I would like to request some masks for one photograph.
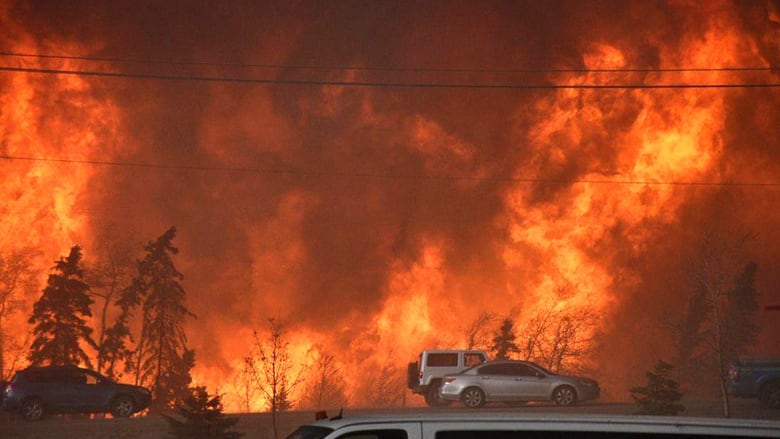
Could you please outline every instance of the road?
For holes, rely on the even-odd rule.
[[[127,419],[91,419],[83,417],[65,416],[50,417],[38,422],[27,422],[15,417],[0,418],[0,439],[161,439],[167,434],[168,426],[165,420],[159,416],[146,416]],[[568,407],[560,407],[534,404],[521,407],[494,406],[480,409],[490,411],[509,411],[521,413],[567,412],[576,413],[631,415],[637,407],[630,403],[592,403]],[[274,437],[270,413],[251,413],[249,414],[227,414],[240,418],[235,430],[244,433],[247,439],[270,439]],[[738,418],[763,419],[776,420],[780,429],[780,410],[763,409],[755,400],[735,400],[732,406],[733,417]],[[291,411],[278,414],[277,422],[280,437],[284,437],[300,425],[314,420],[314,411]],[[686,416],[720,417],[720,401],[686,402],[687,409]],[[414,412],[450,412],[469,413],[474,411],[457,405],[448,408],[434,409],[423,407],[413,407],[391,410],[395,413]],[[389,410],[345,409],[344,416],[386,412]]]

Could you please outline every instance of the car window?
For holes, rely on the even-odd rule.
[[[100,382],[100,378],[96,375],[89,373],[84,373],[84,381],[83,381],[85,384],[94,385]]]
[[[482,367],[478,369],[478,374],[489,375],[504,375],[509,374],[505,364],[490,364]]]
[[[536,376],[537,372],[532,368],[525,364],[521,363],[512,363],[514,364],[507,365],[510,375],[519,376]]]
[[[433,353],[428,355],[426,365],[436,367],[453,367],[458,365],[458,353]]]
[[[355,431],[339,436],[340,439],[407,439],[407,434],[405,430],[397,429],[388,429],[386,430]]]

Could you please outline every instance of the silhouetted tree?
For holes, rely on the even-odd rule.
[[[729,233],[711,228],[705,230],[697,258],[693,258],[690,273],[692,283],[690,305],[680,322],[673,326],[681,361],[687,371],[696,370],[690,377],[694,383],[703,383],[710,376],[717,380],[721,396],[724,416],[730,416],[730,402],[727,386],[728,363],[754,340],[758,329],[755,323],[758,293],[753,286],[757,265],[752,262],[746,262],[745,244],[755,237],[749,233]],[[692,367],[695,360],[697,368]]]
[[[306,408],[319,409],[343,407],[347,405],[348,399],[345,392],[345,383],[342,371],[338,366],[333,355],[325,353],[320,354],[308,379],[308,384],[305,388],[302,400],[300,406]]]
[[[175,227],[171,227],[156,240],[148,243],[145,247],[147,254],[138,264],[138,273],[132,280],[130,286],[123,290],[119,303],[129,313],[140,306],[142,317],[141,333],[134,351],[136,382],[151,387],[157,408],[175,403],[175,396],[187,391],[189,380],[189,370],[194,362],[194,353],[188,352],[186,335],[183,328],[184,319],[189,316],[195,317],[185,306],[185,292],[181,284],[183,276],[175,267],[171,257],[179,252],[172,244],[176,231]]]
[[[246,360],[253,373],[257,387],[265,398],[272,415],[272,422],[274,437],[278,439],[277,418],[277,412],[292,409],[291,394],[295,388],[303,382],[303,373],[306,369],[306,364],[295,367],[289,355],[289,343],[284,337],[284,325],[272,317],[268,319],[270,332],[266,340],[262,340],[255,330],[254,335],[255,341],[253,351]]]
[[[549,332],[554,320],[556,316],[556,309],[557,303],[550,303],[552,304],[538,310],[522,329],[518,338],[520,343],[518,350],[521,359],[537,361],[543,358],[542,352],[545,335]]]
[[[98,347],[96,370],[113,379],[118,378],[117,363],[129,360],[131,352],[127,345],[130,337],[130,330],[127,325],[127,310],[119,304],[119,300],[122,286],[128,284],[132,275],[133,261],[129,247],[126,241],[120,241],[117,235],[117,228],[113,224],[102,230],[97,239],[97,259],[85,269],[85,276],[91,288],[91,294],[95,300],[96,316],[98,323],[96,343]],[[109,327],[108,322],[111,313],[114,321]]]
[[[594,345],[592,335],[596,325],[596,314],[586,306],[571,310],[564,310],[554,315],[540,349],[540,360],[551,371],[556,372],[571,367],[578,361],[590,354]]]
[[[723,321],[724,347],[724,356],[727,360],[736,358],[744,352],[746,348],[754,343],[759,331],[759,327],[756,321],[756,317],[759,310],[758,300],[759,294],[754,285],[758,265],[752,261],[746,264],[734,281],[734,286],[727,292],[724,306],[726,310]]]
[[[679,388],[679,384],[671,378],[673,367],[660,359],[652,372],[646,372],[647,384],[642,387],[634,387],[630,389],[631,395],[638,407],[637,414],[654,415],[669,415],[674,416],[685,411],[685,407],[679,403],[683,395]]]
[[[514,320],[510,318],[505,318],[502,323],[498,331],[493,339],[493,343],[490,350],[494,352],[494,358],[498,360],[509,359],[509,354],[512,352],[519,352],[519,349],[516,343],[516,336],[514,330]]]
[[[77,365],[82,363],[91,366],[89,357],[80,344],[85,343],[91,347],[97,348],[91,337],[92,330],[87,324],[86,318],[91,317],[90,307],[92,300],[89,295],[89,286],[82,280],[83,274],[80,264],[82,257],[80,246],[73,246],[67,258],[60,258],[53,267],[54,273],[49,275],[47,285],[40,299],[35,303],[29,323],[33,325],[34,338],[28,358],[32,365]]]
[[[169,437],[184,439],[236,439],[244,435],[231,430],[240,420],[236,417],[226,417],[223,413],[223,408],[220,395],[210,396],[204,387],[195,387],[188,390],[187,394],[180,403],[176,404],[175,410],[176,416],[165,414],[163,416],[169,424]]]
[[[24,296],[33,291],[34,278],[33,272],[30,268],[34,251],[30,249],[23,249],[0,255],[0,381],[9,380],[13,372],[21,350],[14,341],[10,340],[6,331],[10,317],[20,309],[24,302]]]

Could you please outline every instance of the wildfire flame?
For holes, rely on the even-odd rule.
[[[648,259],[672,248],[689,255],[685,231],[700,225],[691,212],[704,206],[707,219],[720,216],[706,201],[724,187],[698,182],[778,182],[777,89],[753,90],[714,88],[652,89],[450,90],[357,87],[246,85],[3,71],[0,75],[0,254],[22,247],[40,250],[33,263],[42,287],[52,263],[76,243],[83,246],[87,260],[106,224],[115,224],[141,242],[153,239],[172,224],[179,230],[177,266],[184,274],[189,308],[199,317],[186,326],[190,343],[196,350],[195,383],[230,393],[252,348],[254,330],[262,332],[269,316],[285,321],[292,363],[303,365],[331,353],[344,376],[350,404],[367,405],[367,389],[383,367],[392,366],[399,381],[422,348],[466,347],[465,326],[483,312],[514,318],[521,329],[542,309],[592,309],[601,322],[583,335],[601,348],[583,362],[604,375],[606,397],[620,398],[656,353],[673,349],[656,324],[660,315],[685,304],[683,282],[669,277],[669,292],[654,291],[669,265]],[[720,66],[776,67],[780,20],[776,8],[723,2],[670,3],[661,10],[638,4],[616,11],[625,20],[648,19],[633,30],[602,21],[592,28],[560,17],[579,37],[556,31],[561,44],[571,44],[582,69],[571,71],[571,56],[549,61],[543,76],[533,76],[531,82],[577,85],[776,82],[776,73],[699,70]],[[69,59],[1,56],[3,66],[68,70],[112,69],[81,57],[113,53],[136,43],[153,51],[154,45],[124,28],[83,39],[73,31],[36,33],[35,23],[56,23],[56,14],[37,14],[20,1],[0,8],[0,22],[9,24],[0,41],[4,53],[71,54]],[[442,29],[420,17],[405,38],[376,37],[395,62],[485,60],[476,44],[494,48],[500,59],[521,65],[533,49],[531,42],[513,49],[492,40],[489,23],[505,24],[501,11],[488,11],[485,20],[470,27],[448,14],[458,28]],[[234,50],[241,60],[269,59],[290,65],[331,54],[338,59],[340,43],[356,49],[348,64],[372,67],[378,59],[368,43],[279,11],[277,34],[261,47]],[[737,221],[761,230],[770,245],[753,252],[760,266],[772,267],[777,255],[777,187],[739,189],[744,213]],[[434,55],[404,46],[409,38],[424,39],[438,30],[462,43],[463,59],[449,47]],[[40,291],[17,293],[26,304],[4,324],[13,343],[25,344],[28,312]],[[777,274],[768,269],[758,280],[766,301],[776,301]],[[197,59],[223,47],[206,40],[177,59]],[[777,343],[767,319],[757,349]],[[345,80],[363,80],[371,69],[333,73]],[[268,399],[256,394],[248,406],[262,411]],[[227,398],[228,410],[242,410],[248,403]],[[455,73],[428,71],[426,80]],[[657,25],[674,16],[673,31]],[[637,64],[653,66],[646,71],[630,71]],[[198,72],[223,72],[215,64]],[[630,353],[622,346],[646,344]],[[486,72],[466,72],[483,81]],[[402,402],[422,404],[407,394]],[[374,33],[360,27],[361,38]]]

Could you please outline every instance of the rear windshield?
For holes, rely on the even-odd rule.
[[[325,427],[313,426],[306,425],[300,427],[288,436],[287,435],[287,439],[321,439],[323,438],[333,431],[333,429]]]

